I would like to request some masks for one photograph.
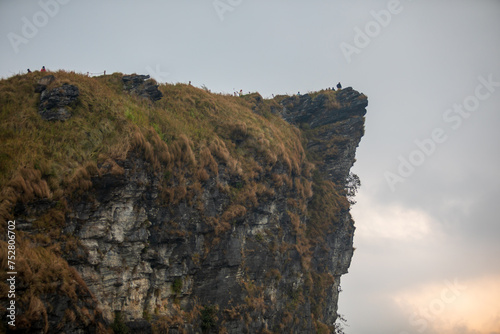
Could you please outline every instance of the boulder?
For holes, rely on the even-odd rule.
[[[124,89],[130,93],[135,94],[141,97],[149,99],[154,102],[162,98],[163,94],[158,90],[158,86],[154,80],[150,79],[150,75],[139,75],[134,74],[130,75],[124,76],[123,75],[122,80],[124,84]]]
[[[40,97],[39,112],[43,119],[50,121],[57,120],[63,121],[68,119],[72,116],[69,111],[64,107],[74,102],[79,97],[79,90],[76,86],[68,84],[63,84],[62,86],[49,90],[43,90]]]

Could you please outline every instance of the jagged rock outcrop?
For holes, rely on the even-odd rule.
[[[335,92],[335,95],[329,94],[317,94],[314,98],[308,94],[297,96],[293,96],[280,101],[284,108],[282,115],[286,120],[293,124],[299,124],[303,123],[308,124],[309,128],[314,128],[346,119],[355,116],[364,116],[366,113],[367,99],[360,93],[352,89],[352,86]]]
[[[124,84],[124,89],[130,93],[132,93],[144,98],[150,99],[153,102],[161,99],[163,95],[158,89],[158,85],[152,80],[151,80],[149,75],[134,75],[129,75],[123,76],[122,80]]]
[[[313,98],[308,94],[297,97],[290,97],[280,102],[284,107],[282,114],[283,118],[289,122],[305,128],[308,137],[307,150],[318,157],[317,166],[323,174],[339,185],[343,186],[355,159],[355,152],[360,140],[364,133],[364,117],[368,103],[367,97],[349,87],[344,89],[336,91],[335,95],[329,94],[318,94]]]
[[[70,111],[65,107],[77,100],[79,93],[79,89],[75,85],[63,84],[62,86],[47,90],[44,88],[40,96],[39,113],[43,119],[50,121],[58,120],[61,121],[65,121],[71,117]]]

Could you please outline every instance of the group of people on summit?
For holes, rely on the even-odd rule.
[[[240,89],[239,93],[238,91],[234,91],[233,93],[234,96],[243,96],[244,94],[242,89]],[[232,89],[234,90],[234,88]]]
[[[342,90],[342,86],[340,82],[336,85],[337,89],[338,90]],[[335,88],[333,87],[329,88],[331,87],[328,87],[327,90],[330,90],[335,91]],[[296,94],[299,96],[301,95],[300,92],[300,91]],[[274,95],[273,93],[273,97],[274,99]]]
[[[336,85],[337,90],[342,90],[342,86],[340,82]],[[326,89],[329,90],[335,91],[335,88],[333,87],[329,88]]]
[[[234,96],[241,96],[243,95],[243,91],[242,89],[238,92],[234,91]],[[338,82],[337,86],[336,84],[337,90],[341,90],[342,88],[342,86],[340,82]],[[42,66],[40,72],[46,72],[45,66]],[[31,73],[32,72],[28,67],[27,72],[27,73]],[[333,87],[332,86],[331,90],[335,91],[335,88]],[[299,91],[297,95],[301,96]],[[189,81],[189,85],[191,85],[191,81]],[[104,71],[104,74],[106,74],[106,71]],[[273,93],[273,97],[274,99],[274,95]],[[330,90],[330,88],[327,89]]]
[[[39,71],[42,72],[46,72],[45,66],[42,66],[41,70]],[[31,73],[32,72],[28,67],[27,72],[27,73]]]

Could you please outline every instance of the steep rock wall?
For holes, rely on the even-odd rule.
[[[232,201],[231,195],[221,190],[224,186],[238,184],[220,163],[218,176],[207,180],[200,191],[189,200],[163,206],[158,204],[161,180],[140,156],[130,156],[120,164],[124,172],[119,175],[108,174],[92,179],[93,188],[74,204],[65,232],[80,238],[83,251],[68,257],[68,262],[76,267],[99,303],[105,317],[111,322],[117,311],[130,326],[148,331],[152,322],[171,329],[179,329],[195,332],[200,329],[224,329],[229,332],[290,331],[297,333],[311,333],[318,329],[318,321],[332,328],[336,319],[339,279],[348,269],[352,255],[353,222],[346,206],[338,210],[335,218],[317,243],[308,240],[306,235],[310,218],[289,204],[300,197],[293,186],[272,187],[258,194],[255,203],[236,208],[228,227],[219,232],[214,222],[227,213]],[[308,95],[283,100],[283,117],[291,123],[302,127],[306,125],[307,151],[313,155],[318,168],[318,178],[334,181],[340,193],[354,160],[355,150],[363,133],[363,119],[366,103],[359,100],[360,93],[347,89],[338,93],[339,106],[328,107],[326,95],[320,94],[313,99]],[[259,177],[262,181],[288,172],[279,164]],[[309,199],[306,211],[316,210]]]

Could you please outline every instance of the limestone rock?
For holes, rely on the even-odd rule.
[[[138,75],[135,74],[131,75],[123,76],[122,80],[124,84],[124,89],[130,93],[132,93],[144,98],[150,99],[153,102],[161,99],[163,95],[158,89],[158,85],[152,80],[151,80],[149,75]]]
[[[355,160],[355,152],[360,140],[364,133],[364,117],[368,103],[367,97],[349,87],[342,90],[325,92],[312,97],[308,94],[287,98],[281,101],[283,108],[282,117],[289,122],[305,129],[309,138],[306,148],[317,156],[321,158],[317,166],[324,176],[338,184],[342,188],[345,184],[349,171]]]
[[[346,119],[353,116],[364,116],[366,113],[367,99],[360,93],[349,87],[339,91],[333,92],[321,93],[313,98],[308,94],[286,98],[280,102],[284,107],[282,114],[284,119],[293,124],[307,123],[310,128],[314,128]]]
[[[50,121],[58,120],[63,121],[68,119],[72,116],[69,111],[64,107],[74,102],[79,97],[79,89],[75,85],[64,84],[49,91],[45,90],[41,93],[40,99],[39,112],[43,119]]]

